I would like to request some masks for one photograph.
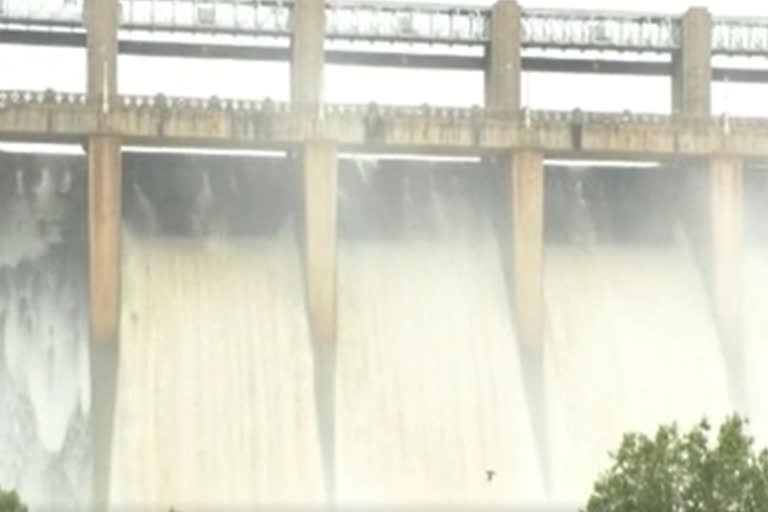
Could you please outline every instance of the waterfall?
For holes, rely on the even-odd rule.
[[[78,208],[84,193],[82,160],[62,157],[39,157],[0,155],[0,349],[0,447],[0,488],[16,488],[29,504],[55,507],[77,507],[87,502],[82,483],[90,479],[87,420],[89,407],[85,255],[83,210]]]
[[[728,377],[713,318],[698,236],[687,220],[681,182],[661,173],[548,170],[546,184],[543,363],[534,363],[519,351],[508,286],[510,230],[502,172],[476,163],[374,162],[342,160],[339,179],[338,334],[334,374],[324,375],[312,343],[307,320],[302,260],[301,189],[295,161],[275,158],[125,155],[121,341],[112,465],[112,503],[185,509],[252,505],[417,505],[582,504],[625,430],[653,431],[659,423],[677,421],[686,427],[704,415],[718,419],[731,410]],[[0,422],[0,487],[14,487],[32,505],[81,506],[89,500],[90,467],[86,260],[84,159],[0,155],[0,230],[0,414],[11,420]],[[747,387],[755,430],[764,441],[768,414],[759,399],[768,388],[760,370],[765,354],[766,253],[762,244],[749,242],[746,253],[745,341]],[[317,407],[318,383],[333,392],[332,411]],[[530,393],[532,379],[540,383],[541,393]]]

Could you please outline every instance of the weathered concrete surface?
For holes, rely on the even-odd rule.
[[[116,385],[119,360],[120,264],[121,210],[121,159],[119,138],[107,136],[92,136],[89,141],[88,156],[88,201],[90,312],[90,366],[92,403],[91,412],[91,432],[93,447],[93,499],[96,510],[106,510],[109,498],[109,492]]]
[[[512,258],[509,279],[510,298],[514,308],[515,322],[520,357],[523,369],[523,379],[530,410],[531,426],[540,448],[540,462],[545,488],[550,491],[552,483],[552,470],[550,464],[550,432],[544,376],[544,339],[543,258],[544,228],[544,157],[541,151],[529,148],[515,152],[509,160],[509,187],[508,191],[512,237]]]
[[[93,136],[89,143],[89,174],[88,178],[89,222],[89,242],[91,321],[91,335],[93,343],[113,342],[116,336],[119,314],[119,300],[120,278],[119,271],[120,249],[121,195],[121,160],[119,138],[104,136]]]
[[[732,381],[733,398],[739,408],[746,407],[744,386],[740,386],[744,375],[743,362],[744,329],[743,324],[744,266],[744,235],[743,160],[737,157],[717,155],[710,160],[710,222],[712,250],[711,266],[712,295],[716,321]]]
[[[336,384],[337,302],[337,278],[338,172],[337,149],[333,140],[310,140],[304,145],[302,158],[304,191],[304,251],[305,277],[308,314],[314,358],[315,402],[318,421],[318,435],[322,453],[325,490],[329,500],[335,500],[336,478],[336,425],[335,420]]]
[[[673,55],[672,94],[672,111],[696,114],[709,114],[711,110],[711,86],[712,68],[711,64],[712,50],[712,16],[705,7],[695,7],[689,9],[683,16],[681,26],[681,49]]]
[[[719,153],[758,158],[765,157],[768,146],[768,120],[731,118],[726,126],[721,119],[704,116],[679,116],[615,114],[595,114],[579,116],[571,112],[532,112],[528,115],[504,116],[497,112],[466,109],[427,110],[409,107],[378,110],[366,107],[346,108],[328,106],[322,120],[305,111],[291,111],[287,105],[246,109],[214,108],[186,104],[122,105],[128,98],[119,97],[110,113],[103,115],[101,106],[77,103],[12,103],[0,108],[0,137],[11,140],[78,141],[85,137],[98,134],[119,136],[124,144],[229,148],[291,149],[299,147],[308,139],[332,139],[345,149],[390,152],[433,152],[437,154],[463,154],[506,153],[511,149],[537,147],[548,155],[643,159],[654,158],[699,157]]]
[[[120,138],[113,136],[94,135],[88,138],[88,228],[90,304],[90,368],[92,401],[91,418],[91,430],[93,453],[93,504],[96,510],[107,510],[109,504],[112,444],[117,375],[119,366],[120,258],[122,176]],[[107,113],[117,92],[117,72],[119,5],[118,0],[87,0],[85,18],[87,37],[87,103],[102,115]]]
[[[324,73],[325,3],[317,0],[297,0],[293,6],[292,20],[291,63],[291,100],[295,105],[299,105],[311,111],[317,109],[322,102],[323,96]]]
[[[485,79],[486,97],[486,107],[516,110],[520,109],[522,67],[521,62],[521,9],[515,0],[498,0],[491,10],[490,31],[490,37],[487,49],[487,67]]]
[[[337,219],[337,187],[338,179],[336,146],[333,142],[324,140],[315,140],[305,143],[303,155],[304,183],[305,234],[304,245],[308,312],[313,339],[316,344],[327,344],[335,342],[337,318],[336,303]]]
[[[511,219],[513,238],[513,270],[511,278],[513,283],[513,298],[516,316],[518,338],[524,347],[536,353],[542,342],[543,305],[542,288],[543,227],[543,179],[544,175],[543,154],[536,150],[527,149],[516,152],[510,160],[510,191]]]
[[[105,94],[112,95],[117,91],[117,66],[118,44],[119,4],[117,0],[86,0],[85,22],[87,29],[87,90],[94,100],[102,101]]]
[[[111,469],[112,441],[114,426],[115,401],[119,361],[119,345],[116,340],[110,342],[90,345],[90,382],[92,398],[90,416],[91,442],[93,461],[92,502],[94,511],[106,512],[109,508]]]

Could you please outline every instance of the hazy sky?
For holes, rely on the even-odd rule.
[[[261,98],[267,96],[279,100],[287,100],[289,89],[288,64],[197,60],[124,56],[120,58],[120,91],[124,93],[154,94],[160,92],[183,95]],[[370,102],[409,104],[471,105],[482,103],[483,80],[480,72],[412,70],[328,66],[325,81],[325,95],[328,102]],[[669,79],[662,77],[634,77],[562,75],[547,73],[529,73],[523,77],[523,103],[534,108],[613,110],[629,109],[634,111],[665,112],[669,110],[670,96]],[[12,88],[84,90],[84,50],[0,46],[0,57],[4,70],[0,77],[0,88]],[[716,84],[713,88],[713,108],[717,113],[726,109],[734,115],[768,115],[768,102],[764,101],[768,85]],[[624,0],[582,0],[569,8],[580,8],[681,13],[690,6],[685,0],[645,0],[641,3]],[[707,7],[716,15],[768,16],[768,4],[763,0],[712,0],[698,3]],[[529,0],[522,3],[523,7],[568,7],[569,0]],[[482,0],[442,0],[442,3],[488,5],[492,2]],[[753,59],[754,65],[767,66],[768,59]],[[5,0],[43,4],[46,0]],[[49,0],[59,4],[65,0]]]

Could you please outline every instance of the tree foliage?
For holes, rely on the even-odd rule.
[[[598,478],[584,512],[755,512],[768,510],[768,450],[754,451],[754,439],[745,432],[749,421],[738,416],[727,417],[712,440],[713,429],[707,421],[703,420],[687,433],[681,433],[675,424],[660,427],[653,438],[642,434],[630,433],[625,435],[618,451],[611,454],[612,467]]]
[[[7,492],[0,489],[0,512],[26,512],[27,510],[26,506],[22,504],[16,492],[14,491]]]

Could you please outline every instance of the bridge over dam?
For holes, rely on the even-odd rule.
[[[233,218],[264,215],[262,230],[278,232],[276,215],[262,205],[296,193],[298,256],[294,279],[282,274],[283,262],[268,246],[249,246],[248,253],[273,272],[274,285],[300,288],[301,318],[276,315],[274,332],[305,322],[314,378],[285,386],[299,395],[301,386],[314,389],[313,402],[325,494],[336,492],[335,452],[339,435],[333,414],[340,401],[362,400],[341,389],[338,365],[340,339],[364,336],[340,322],[340,308],[356,308],[349,296],[365,297],[365,284],[343,287],[344,233],[356,232],[344,210],[363,185],[343,187],[340,176],[370,176],[366,170],[345,170],[348,154],[427,155],[475,159],[473,165],[446,164],[444,172],[424,163],[424,179],[482,197],[499,195],[499,202],[482,222],[463,219],[449,206],[442,217],[469,231],[502,233],[491,245],[477,241],[476,253],[450,246],[455,262],[469,274],[480,264],[501,260],[500,268],[481,283],[495,299],[466,306],[477,318],[468,323],[477,335],[513,341],[519,368],[496,361],[504,351],[493,342],[482,360],[498,375],[518,374],[525,390],[513,403],[529,410],[530,425],[521,427],[505,416],[498,424],[526,434],[538,450],[527,458],[548,488],[559,477],[548,447],[560,427],[547,402],[547,386],[565,385],[555,376],[546,382],[547,350],[570,339],[554,325],[575,323],[551,305],[556,294],[572,308],[580,301],[575,274],[564,270],[584,256],[580,251],[547,249],[559,236],[552,222],[577,223],[562,207],[560,192],[582,186],[617,196],[607,202],[618,208],[633,208],[629,224],[649,222],[629,235],[619,227],[604,228],[615,238],[628,237],[677,239],[676,222],[690,239],[696,271],[671,263],[663,278],[647,270],[642,255],[617,252],[618,268],[665,289],[671,305],[681,291],[668,283],[683,281],[702,292],[691,308],[706,312],[704,321],[685,310],[723,357],[723,375],[712,377],[703,372],[690,380],[707,381],[716,403],[752,412],[745,367],[755,352],[746,349],[747,309],[745,274],[745,200],[760,203],[765,184],[760,172],[768,156],[768,118],[712,115],[713,81],[768,83],[766,69],[712,65],[715,56],[768,58],[768,19],[712,16],[706,8],[692,8],[680,15],[526,9],[513,0],[500,0],[490,7],[307,0],[277,1],[102,0],[51,6],[8,0],[0,3],[0,43],[86,47],[87,83],[85,92],[50,90],[0,90],[0,142],[78,143],[86,152],[83,206],[87,219],[86,244],[90,394],[89,430],[93,445],[93,501],[106,508],[117,460],[139,474],[126,453],[113,455],[120,378],[121,357],[174,332],[141,327],[144,315],[159,318],[165,308],[147,307],[142,301],[184,302],[183,291],[160,289],[162,268],[172,275],[173,257],[162,244],[135,250],[138,231],[164,230],[178,237],[180,229],[163,227],[147,204],[167,213],[185,200],[202,204],[213,180],[226,181],[241,205],[227,205]],[[126,94],[118,90],[120,53],[288,61],[290,65],[290,100]],[[338,104],[324,102],[324,72],[327,63],[484,70],[485,104],[467,108],[434,105]],[[672,101],[668,113],[565,111],[530,109],[521,101],[521,75],[525,70],[670,75]],[[202,187],[169,187],[140,176],[144,167],[162,167],[182,185],[199,165],[248,167],[250,160],[148,160],[125,151],[128,146],[267,151],[283,155],[266,164],[280,171],[253,189],[258,201],[244,195],[247,170],[203,173]],[[590,175],[577,185],[545,173],[546,161],[554,158],[659,162],[659,168],[636,175],[614,169]],[[419,335],[429,339],[430,328],[450,339],[452,320],[434,315],[425,321],[393,299],[386,306],[412,323],[431,322]],[[226,251],[219,277],[230,294],[239,284],[233,269],[246,270],[251,263]],[[414,249],[410,257],[424,265],[408,274],[415,283],[442,254]],[[367,320],[389,334],[375,341],[399,346],[397,329],[384,326],[388,311],[378,311]],[[206,308],[195,304],[186,313],[169,308],[168,316],[209,333],[194,317]],[[381,186],[396,188],[401,171],[381,163]],[[573,49],[610,54],[606,57],[565,58],[556,51]],[[473,300],[448,286],[435,291],[457,304]],[[50,172],[41,170],[40,182],[70,183],[70,174]],[[670,394],[701,406],[689,382]],[[135,363],[126,370],[135,386],[148,370]],[[355,248],[367,258],[388,265],[384,252]],[[600,282],[605,308],[620,307],[607,299],[612,283]],[[189,249],[194,264],[211,265],[209,258]],[[660,61],[636,61],[629,53],[662,56]],[[457,47],[482,49],[482,56],[462,56]],[[375,283],[406,294],[406,283]],[[193,296],[222,294],[185,285]],[[382,199],[360,192],[371,209]],[[434,301],[428,293],[412,292],[423,304]],[[484,308],[504,320],[484,322]],[[9,177],[3,181],[9,190],[23,178]],[[140,284],[126,269],[145,276],[148,284]],[[144,261],[151,255],[164,263],[154,267]],[[410,44],[436,51],[402,50]],[[299,461],[299,446],[285,456]],[[249,277],[241,285],[261,290]],[[252,306],[244,316],[265,314]],[[291,358],[274,349],[282,364]],[[467,359],[455,345],[455,360]],[[526,56],[528,49],[553,51]],[[177,398],[194,401],[179,388]],[[678,363],[688,361],[680,348]]]

